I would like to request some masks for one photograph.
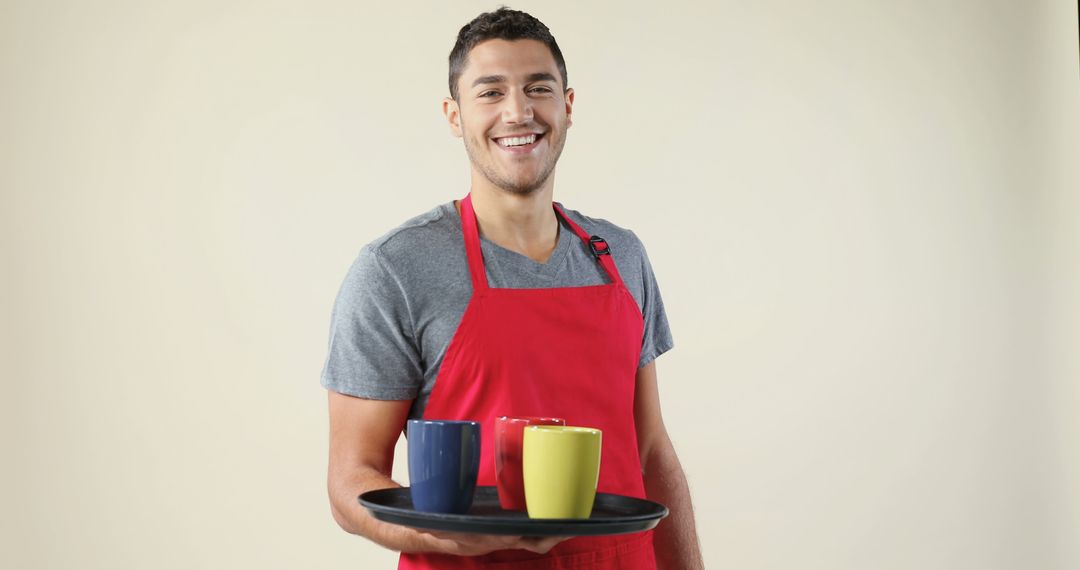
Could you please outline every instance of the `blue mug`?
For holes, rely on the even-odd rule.
[[[430,420],[408,420],[407,425],[408,459],[411,498],[415,509],[422,512],[466,514],[472,503],[477,481],[480,459],[480,423],[472,421]]]

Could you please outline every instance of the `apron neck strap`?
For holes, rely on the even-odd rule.
[[[470,192],[461,202],[461,220],[469,269],[474,291],[485,291],[489,288],[484,267],[479,237],[478,225],[472,204]],[[608,275],[612,282],[621,288],[625,287],[605,241],[597,236],[591,236],[566,215],[558,205],[553,203],[554,210],[584,243],[586,247],[592,252]]]
[[[461,202],[461,220],[469,269],[474,292],[485,291],[489,288],[483,263],[477,222],[471,199],[471,192]]]
[[[607,273],[612,282],[622,288],[626,288],[614,262],[606,241],[597,236],[591,236],[572,220],[568,217],[558,205],[553,203],[554,209],[578,236],[584,243],[587,249],[591,252]]]

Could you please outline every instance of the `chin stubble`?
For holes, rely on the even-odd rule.
[[[553,153],[550,160],[544,167],[537,179],[527,184],[518,184],[513,181],[499,175],[493,164],[485,164],[477,159],[473,147],[469,142],[469,137],[464,137],[466,150],[471,162],[477,167],[487,179],[502,190],[519,195],[528,195],[540,189],[552,174],[563,149],[566,133],[565,129],[557,141],[548,141],[549,147]],[[498,144],[485,137],[483,141],[490,141],[490,144]]]

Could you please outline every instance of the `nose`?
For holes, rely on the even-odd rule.
[[[533,111],[531,102],[524,92],[513,90],[503,101],[502,118],[504,122],[511,124],[525,123],[531,121],[533,117]]]

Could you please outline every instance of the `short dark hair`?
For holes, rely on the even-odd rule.
[[[493,39],[513,40],[528,39],[540,41],[548,47],[554,58],[561,76],[564,91],[567,87],[567,74],[565,62],[562,53],[548,27],[539,20],[527,13],[502,6],[495,11],[483,13],[461,28],[449,57],[449,86],[452,99],[459,100],[458,82],[466,64],[468,54],[472,48],[482,42]]]

